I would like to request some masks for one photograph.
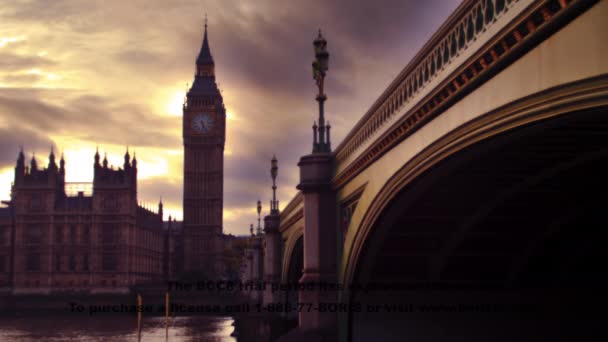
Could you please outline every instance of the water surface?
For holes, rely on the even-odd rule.
[[[125,315],[102,315],[96,316],[58,315],[45,316],[0,317],[0,342],[36,342],[47,341],[52,342],[75,341],[137,341],[137,320],[135,316]],[[234,330],[234,319],[229,317],[199,316],[191,316],[189,317],[176,317],[171,320],[168,331],[165,330],[165,317],[144,317],[143,321],[141,341],[150,342],[164,341],[171,342],[199,341],[220,342],[237,342],[235,338],[230,336]]]

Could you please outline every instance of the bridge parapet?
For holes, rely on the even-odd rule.
[[[289,202],[281,212],[280,215],[280,225],[279,232],[284,233],[293,223],[301,218],[301,213],[303,209],[303,200],[302,193],[298,192]]]
[[[336,187],[340,187],[384,151],[419,128],[433,116],[453,103],[490,76],[491,71],[505,65],[504,60],[513,58],[514,53],[522,53],[523,46],[536,31],[543,30],[556,16],[583,1],[567,0],[541,1],[537,0],[469,0],[460,5],[389,86],[349,133],[335,151],[337,161],[335,183]]]

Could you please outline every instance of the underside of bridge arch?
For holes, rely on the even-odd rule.
[[[608,196],[608,109],[604,108],[571,113],[518,128],[484,140],[446,158],[403,187],[384,209],[370,231],[357,263],[352,283],[367,286],[369,291],[352,291],[350,301],[362,305],[362,312],[351,314],[349,321],[350,340],[367,341],[372,338],[383,341],[453,341],[576,340],[585,340],[601,331],[598,310],[602,304],[606,287],[605,265],[608,255],[605,214]]]
[[[300,236],[296,241],[291,251],[291,254],[289,258],[289,263],[287,267],[286,278],[286,283],[287,287],[285,292],[285,302],[291,304],[293,308],[297,306],[298,298],[298,293],[297,286],[303,273],[303,260],[304,256],[303,243],[303,236]],[[297,310],[286,312],[287,319],[293,320],[297,320]]]

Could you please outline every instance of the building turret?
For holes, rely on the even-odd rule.
[[[19,193],[24,189],[23,186],[27,186],[27,192],[34,188],[41,190],[52,190],[63,191],[64,179],[63,174],[58,173],[59,169],[57,165],[53,148],[52,147],[49,156],[48,167],[39,166],[34,152],[30,161],[29,169],[25,163],[25,158],[23,149],[20,150],[15,169],[15,178],[13,191]]]
[[[131,163],[130,173],[132,182],[132,190],[135,195],[137,192],[137,160],[135,154],[135,152]]]
[[[60,162],[60,168],[59,170],[61,175],[64,176],[65,176],[65,162],[64,155],[62,152]]]
[[[25,172],[25,160],[23,150],[21,147],[16,164],[15,171],[15,182],[16,184],[20,184],[23,180],[23,179]]]
[[[163,217],[163,207],[162,198],[161,196],[158,206],[158,212],[162,223]]]
[[[99,190],[111,188],[115,189],[119,188],[124,189],[129,189],[129,191],[132,195],[136,195],[136,185],[137,181],[136,164],[135,159],[132,163],[129,161],[130,157],[128,151],[125,156],[125,168],[114,168],[109,165],[107,154],[105,154],[101,165],[98,164],[99,158],[99,152],[97,151],[95,155],[94,184],[94,188]]]
[[[57,166],[55,160],[55,156],[53,147],[51,145],[51,150],[49,156],[48,170],[57,170]]]
[[[123,163],[124,170],[128,170],[131,167],[130,162],[130,157],[128,149],[128,146],[125,154],[124,157],[124,165]]]
[[[100,165],[100,159],[99,150],[97,146],[96,152],[94,158],[95,161],[94,164],[95,167],[99,167]]]
[[[19,168],[24,169],[25,167],[25,160],[23,150],[23,148],[21,148],[18,156],[17,163],[16,167]]]
[[[30,165],[30,171],[33,172],[38,170],[37,166],[37,162],[35,158],[35,152],[32,156],[32,157]]]

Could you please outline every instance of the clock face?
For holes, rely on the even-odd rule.
[[[192,120],[192,127],[196,132],[201,133],[207,133],[212,129],[213,125],[213,119],[209,114],[203,113],[201,114],[197,114]]]

